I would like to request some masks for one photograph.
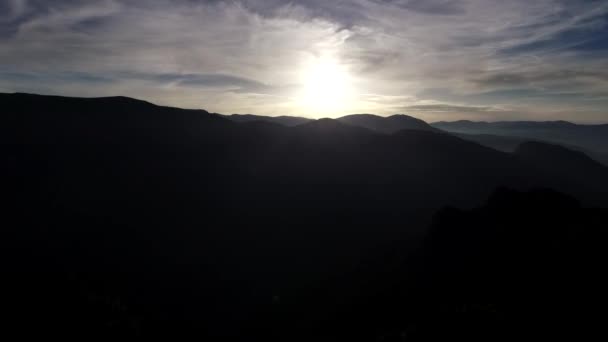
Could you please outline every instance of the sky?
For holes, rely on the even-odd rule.
[[[374,0],[149,0],[0,0],[0,92],[17,92],[90,97],[124,95],[168,106],[204,109],[225,114],[292,115],[312,118],[333,117],[356,113],[372,113],[380,115],[407,114],[431,122],[445,120],[565,120],[583,123],[608,123],[608,0]]]

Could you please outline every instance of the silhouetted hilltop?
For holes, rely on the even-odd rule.
[[[439,131],[423,121],[406,115],[401,114],[385,117],[369,114],[354,114],[334,119],[340,122],[368,129],[380,133],[391,134],[404,129],[432,131]],[[291,127],[308,123],[315,121],[315,120],[300,117],[284,116],[272,117],[246,114],[246,115],[233,114],[225,117],[236,122],[242,122],[263,121],[276,123]]]
[[[350,115],[339,118],[336,120],[353,125],[363,127],[378,132],[391,134],[406,129],[413,130],[438,131],[422,120],[405,115],[395,115],[387,117],[383,117],[369,114],[356,114],[354,115]]]
[[[122,96],[107,97],[87,98],[78,98],[58,96],[49,96],[23,93],[5,94],[0,93],[0,101],[5,105],[5,109],[8,114],[15,113],[26,113],[31,111],[43,109],[48,112],[56,112],[55,114],[71,114],[84,111],[90,115],[103,112],[107,115],[126,113],[136,111],[143,111],[152,112],[161,109],[167,109],[170,107],[161,107],[145,101]],[[200,112],[208,113],[205,110]]]
[[[71,139],[85,139],[78,142],[115,143],[135,142],[139,137],[148,142],[174,143],[183,138],[176,135],[194,135],[199,138],[215,134],[217,126],[225,126],[231,124],[228,120],[212,115],[203,110],[189,110],[167,107],[157,106],[147,102],[124,97],[88,98],[76,98],[22,94],[0,94],[0,102],[5,113],[1,119],[5,125],[1,128],[4,133],[0,139],[15,139],[32,143],[52,143],[67,142]]]
[[[370,130],[360,127],[347,124],[335,119],[323,118],[322,119],[314,120],[306,123],[295,128],[297,129],[312,130],[323,132],[330,132],[328,131],[336,130],[361,133],[362,132],[367,132],[367,134],[371,134]]]
[[[377,135],[377,134],[372,131],[365,128],[350,125],[334,119],[319,119],[302,124],[293,128],[293,131],[300,135],[304,139],[309,140],[322,141],[326,143],[335,143],[340,144],[353,142],[356,143],[360,143],[364,140],[366,141]]]
[[[288,127],[295,126],[306,123],[312,121],[312,119],[305,118],[301,117],[285,116],[278,116],[274,117],[248,114],[233,114],[225,116],[225,117],[232,121],[241,123],[246,122],[263,121],[277,123]]]

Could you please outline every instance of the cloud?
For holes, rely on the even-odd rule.
[[[551,95],[567,93],[578,94],[581,100],[588,96],[608,95],[608,69],[608,61],[603,58],[583,58],[577,54],[565,57],[555,58],[549,57],[531,62],[520,64],[516,67],[510,66],[495,70],[489,70],[471,76],[468,82],[468,92],[483,92],[511,90],[527,91],[537,97],[545,95],[547,99],[554,100]]]
[[[557,115],[562,119],[564,113],[559,113],[555,111],[548,113],[538,112],[533,109],[522,106],[504,107],[506,106],[486,106],[464,105],[441,103],[410,105],[399,108],[401,111],[413,116],[418,117],[425,118],[427,122],[465,120],[485,121],[502,120],[545,120],[549,117]]]
[[[430,104],[426,105],[415,105],[403,107],[403,109],[408,111],[427,112],[437,113],[440,112],[453,113],[457,112],[476,113],[483,113],[499,111],[498,109],[490,107],[468,106],[461,106],[445,104]]]
[[[391,4],[401,8],[416,12],[434,15],[450,15],[463,14],[466,12],[463,1],[457,0],[374,0],[377,2]]]
[[[482,88],[491,87],[524,87],[536,84],[548,84],[564,82],[570,84],[578,80],[585,79],[603,82],[608,82],[608,73],[604,70],[580,70],[558,69],[559,70],[542,71],[526,73],[508,72],[491,73],[472,80]]]
[[[370,111],[386,114],[403,107],[444,103],[444,107],[411,107],[423,115],[482,113],[490,116],[522,113],[541,115],[555,113],[556,94],[577,92],[559,107],[573,110],[588,108],[579,120],[598,120],[601,116],[601,100],[590,107],[590,99],[603,98],[608,92],[607,68],[608,47],[600,44],[608,32],[608,5],[605,1],[525,0],[500,1],[496,0],[300,0],[158,0],[151,2],[120,0],[85,1],[81,0],[4,0],[0,5],[0,88],[61,92],[65,95],[117,94],[143,97],[148,100],[166,104],[204,107],[217,112],[245,111],[249,113],[307,115],[294,98],[302,86],[302,74],[319,58],[332,58],[348,71],[356,93],[344,110],[349,112]],[[442,98],[432,89],[446,89],[451,98]],[[491,108],[518,108],[514,110],[496,111]],[[504,92],[498,99],[495,92]]]
[[[27,4],[26,0],[7,0],[0,3],[0,18],[0,22],[5,22],[12,21],[17,19],[24,14],[27,10]]]

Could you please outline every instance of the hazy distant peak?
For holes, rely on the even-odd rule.
[[[398,114],[394,114],[387,117],[390,118],[407,118],[415,120],[424,121],[422,120],[409,115],[400,113]]]
[[[451,124],[485,124],[489,123],[485,121],[480,121],[462,120],[457,120],[453,121],[439,121],[431,123],[431,125]]]
[[[302,125],[298,126],[300,128],[323,128],[336,129],[351,128],[352,126],[345,124],[340,121],[336,119],[324,118],[316,120],[312,121],[311,121]]]
[[[358,126],[382,133],[391,134],[405,129],[429,131],[436,131],[436,129],[432,127],[422,120],[403,114],[398,114],[387,117],[369,114],[354,114],[352,115],[348,115],[337,119],[339,121]]]
[[[566,121],[562,120],[550,121],[496,121],[492,122],[484,121],[457,120],[455,121],[440,121],[432,123],[431,125],[444,126],[458,126],[462,127],[467,126],[481,126],[504,127],[538,127],[543,126],[560,127],[558,126],[569,127],[579,126],[581,125]]]
[[[339,120],[349,118],[369,118],[371,119],[376,118],[380,119],[384,118],[378,115],[366,113],[361,113],[359,114],[351,114],[341,117],[336,120]]]
[[[270,122],[281,125],[291,127],[303,124],[312,121],[312,119],[302,117],[288,116],[269,116],[249,114],[233,114],[231,115],[225,115],[224,117],[232,121],[242,123],[255,121],[259,121]]]

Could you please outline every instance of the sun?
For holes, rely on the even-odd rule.
[[[322,116],[333,116],[342,112],[346,109],[352,99],[353,90],[351,78],[346,67],[342,65],[335,59],[327,57],[321,57],[313,60],[303,68],[300,75],[302,87],[300,92],[297,96],[298,106],[311,116],[319,117]]]

